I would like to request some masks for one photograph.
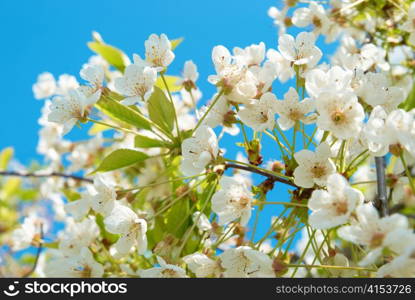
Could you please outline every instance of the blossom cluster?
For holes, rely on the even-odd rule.
[[[41,73],[32,88],[36,99],[45,99],[40,124],[38,152],[45,157],[45,166],[24,167],[15,163],[14,172],[33,177],[16,183],[21,189],[32,191],[32,202],[22,208],[23,222],[6,229],[3,239],[12,253],[31,247],[46,250],[38,254],[33,275],[47,277],[300,277],[415,277],[415,239],[413,213],[415,206],[415,98],[413,77],[415,69],[415,3],[399,2],[394,5],[332,0],[328,6],[313,1],[306,5],[287,0],[282,8],[271,7],[268,13],[280,30],[275,44],[268,48],[263,42],[229,50],[221,45],[213,47],[211,58],[215,72],[206,78],[215,88],[215,94],[202,106],[202,93],[198,87],[199,74],[196,64],[190,60],[185,62],[181,76],[167,75],[180,40],[171,40],[164,34],[152,34],[145,42],[145,55],[134,54],[131,60],[120,50],[105,43],[97,32],[89,46],[96,53],[80,70],[81,83],[73,76],[63,74],[56,80],[51,73]],[[258,238],[256,234],[257,224],[265,207],[276,207],[265,234]],[[91,123],[89,139],[71,142],[65,136],[76,124],[82,128]],[[1,272],[13,276],[23,276],[25,271],[13,273],[14,256],[10,255],[0,262]],[[237,154],[223,148],[225,139],[236,139],[242,151]],[[330,57],[323,53],[319,43],[337,44],[336,52]],[[287,196],[272,191],[283,184],[288,188]],[[24,194],[9,195],[11,204]],[[296,34],[289,33],[292,26],[304,30]],[[64,225],[60,231],[53,230],[58,222]]]

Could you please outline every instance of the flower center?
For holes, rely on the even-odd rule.
[[[172,269],[165,269],[161,272],[165,278],[173,278],[178,277],[178,275],[176,271]]]
[[[247,196],[243,196],[238,199],[231,199],[230,202],[231,203],[236,206],[242,209],[248,207],[248,206],[250,202],[250,198],[246,197]]]
[[[334,204],[337,216],[338,215],[343,215],[347,213],[348,211],[348,205],[346,201],[342,200],[343,201],[339,201]]]
[[[316,164],[311,168],[311,172],[314,178],[319,178],[323,177],[326,173],[326,169],[325,166],[319,165],[320,164]]]
[[[313,25],[318,28],[322,26],[322,23],[320,19],[316,16],[314,16],[312,20]]]
[[[376,232],[372,237],[370,243],[370,247],[375,248],[381,246],[383,242],[385,235],[384,233],[380,232]]]
[[[303,115],[296,109],[290,108],[289,111],[289,118],[294,121],[297,121],[301,119],[301,115]]]
[[[268,121],[268,117],[266,113],[266,112],[261,111],[260,114],[260,122],[262,123],[266,123]]]
[[[346,117],[344,113],[340,111],[335,111],[331,116],[332,121],[337,125],[344,123],[346,119]]]

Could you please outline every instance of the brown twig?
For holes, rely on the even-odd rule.
[[[53,172],[46,174],[26,173],[21,173],[14,171],[0,171],[0,176],[5,176],[26,177],[34,177],[38,178],[53,177],[58,177],[76,180],[77,181],[82,181],[90,183],[94,183],[92,179],[79,176],[75,175],[66,174],[57,172]]]
[[[289,185],[293,187],[297,188],[299,187],[290,181],[284,178],[279,177],[273,174],[268,173],[248,166],[240,165],[232,163],[226,163],[225,165],[225,169],[231,168],[244,170],[264,176],[271,180],[275,182],[280,182]]]

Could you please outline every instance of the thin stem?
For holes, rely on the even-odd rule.
[[[270,235],[275,231],[275,228],[274,228],[278,223],[282,217],[289,208],[290,207],[285,206],[281,213],[280,213],[278,217],[277,216],[271,225],[271,226],[268,230],[266,234],[257,242],[257,244],[256,248],[259,249],[262,244],[269,236]]]
[[[300,256],[299,261],[303,261],[304,258],[314,238],[316,231],[317,230],[313,230],[310,237],[309,236],[309,240],[306,246],[303,251],[302,255]],[[293,278],[297,272],[298,271],[298,267],[296,267],[292,274],[291,278]]]
[[[186,233],[184,237],[183,236],[183,241],[179,249],[178,254],[180,256],[185,246],[191,235],[199,220],[210,201],[216,189],[217,177],[215,181],[212,185],[212,187],[206,200],[203,206],[200,211],[200,213],[194,221],[192,225]]]
[[[363,271],[376,272],[376,270],[362,267],[343,266],[325,265],[320,265],[292,264],[288,264],[287,267],[298,268],[319,268],[328,269],[347,270],[352,270]]]
[[[4,176],[25,177],[32,177],[41,178],[54,177],[58,177],[76,180],[77,181],[81,181],[90,183],[94,183],[92,179],[79,176],[75,175],[66,174],[57,172],[52,172],[47,174],[27,173],[21,173],[14,171],[0,171],[0,176]]]
[[[405,170],[406,175],[408,178],[408,180],[412,191],[415,195],[415,188],[414,183],[412,178],[411,173],[409,169],[405,159],[402,153],[400,156],[400,157]]]
[[[291,148],[291,145],[286,136],[277,124],[276,124],[274,128],[275,130],[276,128],[278,132],[282,137],[287,146]]]
[[[39,243],[37,250],[35,259],[34,263],[32,267],[27,273],[22,276],[23,278],[27,278],[31,276],[35,271],[37,267],[39,260],[43,248],[42,245],[44,232],[43,234],[43,225],[41,222],[39,225],[40,234]]]
[[[346,174],[351,168],[356,161],[370,150],[366,149],[355,157],[353,159],[349,164],[345,171]]]
[[[174,179],[161,182],[155,182],[147,185],[141,186],[137,186],[132,188],[120,190],[118,191],[122,192],[126,192],[143,189],[160,185],[174,182],[179,181],[196,178],[199,177],[207,175],[207,173],[202,173],[200,174],[191,176],[175,178]]]
[[[259,220],[260,210],[259,206],[258,208],[257,206],[255,214],[255,219],[254,224],[251,235],[250,242],[253,243],[254,241],[255,236]]]
[[[225,163],[225,168],[234,168],[243,170],[262,175],[274,181],[280,182],[294,187],[298,187],[296,185],[289,180],[279,177],[268,172],[265,172],[259,169],[254,168],[242,165],[239,165],[231,163],[227,163],[226,165]]]
[[[175,106],[170,90],[163,73],[160,74],[160,75],[168,93],[170,102],[171,102],[172,106],[174,110],[174,117],[177,133],[180,142],[181,140],[181,134],[180,130],[177,116],[177,112]]]
[[[115,125],[110,124],[100,121],[89,118],[86,119],[89,121],[98,124],[115,129],[121,131],[132,134],[137,135],[135,134],[139,134],[138,133],[132,130],[125,128],[120,127]]]
[[[278,136],[274,136],[274,135],[267,131],[264,131],[264,133],[277,143],[280,149],[282,155],[284,155],[284,150],[288,153],[290,152],[288,148],[279,141]]]
[[[215,105],[223,94],[223,90],[221,90],[214,99],[213,101],[208,108],[201,118],[200,118],[193,131],[193,132],[197,130],[207,116],[211,110]]]
[[[311,144],[312,142],[315,146],[316,144],[313,140],[315,135],[317,131],[317,127],[316,125],[311,135],[308,143],[307,144],[306,148],[310,148],[309,147]]]

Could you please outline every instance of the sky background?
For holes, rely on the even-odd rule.
[[[36,153],[39,126],[37,122],[44,101],[35,100],[32,93],[32,85],[39,73],[47,71],[52,73],[56,78],[60,75],[66,73],[79,77],[79,70],[92,54],[86,45],[91,39],[91,31],[98,31],[107,43],[118,47],[131,57],[133,53],[144,54],[144,42],[151,33],[166,33],[170,39],[184,37],[184,42],[175,50],[176,58],[167,72],[172,75],[180,75],[184,61],[191,59],[197,64],[200,75],[198,84],[203,93],[202,102],[210,98],[216,89],[207,82],[207,76],[215,72],[211,60],[211,51],[214,46],[221,44],[231,49],[236,46],[243,47],[263,41],[268,48],[277,48],[277,29],[267,14],[269,6],[280,6],[282,1],[270,0],[211,0],[207,1],[177,0],[128,1],[124,0],[111,1],[85,0],[58,1],[54,0],[0,0],[0,34],[2,41],[0,48],[0,57],[3,70],[0,74],[2,125],[0,129],[0,149],[10,146],[15,147],[15,156],[21,163],[28,164],[34,159],[42,160]],[[278,214],[275,207],[266,209],[258,232],[260,236],[269,225],[269,218]],[[273,201],[282,201],[287,198],[286,189],[278,186],[272,193]],[[75,128],[67,137],[71,139],[78,139],[85,135],[87,128],[81,129]],[[273,92],[281,99],[289,86],[276,85]],[[264,152],[266,159],[275,155],[276,145],[271,143]],[[235,148],[230,147],[228,158],[235,158]],[[332,47],[322,45],[323,52],[332,52]],[[221,144],[223,148],[231,145],[226,138]]]

